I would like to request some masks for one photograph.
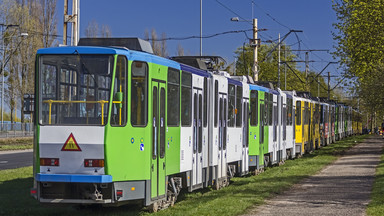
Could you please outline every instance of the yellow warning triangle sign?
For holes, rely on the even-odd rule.
[[[72,133],[70,135],[63,146],[61,150],[62,151],[81,151],[81,149],[78,144]]]

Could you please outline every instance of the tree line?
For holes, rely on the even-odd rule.
[[[336,50],[333,54],[341,59],[340,65],[344,68],[345,77],[346,76],[353,80],[351,91],[354,96],[353,100],[359,103],[362,110],[368,114],[366,121],[370,122],[369,126],[371,129],[381,125],[384,121],[384,96],[381,91],[384,87],[384,4],[382,0],[359,1],[347,0],[333,0],[333,7],[337,16],[337,21],[335,24],[334,38],[337,42]]]

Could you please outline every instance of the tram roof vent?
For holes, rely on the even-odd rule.
[[[245,76],[231,76],[232,79],[242,82],[246,82],[249,83],[249,81],[247,77]]]
[[[263,81],[257,81],[256,84],[260,86],[261,86],[274,90],[274,83],[278,84],[276,83],[278,82]]]
[[[150,43],[148,41],[138,38],[81,38],[78,44],[78,46],[92,46],[113,47],[124,47],[128,49],[133,50],[145,52],[153,54],[153,50]]]
[[[312,99],[312,97],[310,93],[310,92],[299,91],[297,92],[296,92],[298,96],[310,99],[311,97]]]
[[[218,70],[214,68],[223,63],[225,66],[226,62],[222,57],[218,56],[174,56],[169,58],[171,59],[180,63],[181,63],[197,68],[204,70],[208,70],[213,71]]]

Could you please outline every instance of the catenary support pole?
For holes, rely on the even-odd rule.
[[[258,82],[258,59],[257,61],[258,55],[258,43],[257,26],[257,19],[253,19],[253,43],[254,53],[253,66],[252,70],[253,68],[254,81]]]

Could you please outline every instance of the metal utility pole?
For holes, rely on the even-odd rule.
[[[252,45],[254,49],[254,61],[252,70],[254,75],[254,81],[257,82],[258,80],[258,59],[257,61],[258,55],[258,49],[259,43],[258,45],[257,24],[257,19],[253,19],[253,41]]]
[[[80,0],[72,0],[72,15],[68,15],[68,0],[64,0],[64,11],[63,40],[63,45],[67,45],[67,25],[68,23],[72,23],[71,40],[71,45],[76,47],[79,40],[79,27],[80,19],[79,21],[80,13]]]
[[[318,76],[317,80],[318,78],[318,92],[317,97],[320,97],[320,80]]]
[[[2,76],[2,84],[1,101],[1,130],[3,130],[3,121],[4,123],[3,114],[4,110],[3,112],[4,105],[3,107],[4,99],[4,79],[5,61],[5,49],[4,42],[5,44],[4,35],[4,25],[0,25],[2,26],[2,66],[1,70]]]
[[[277,87],[280,88],[280,68],[281,60],[280,55],[281,47],[280,36],[280,32],[278,38],[279,39],[278,54],[278,82]]]
[[[309,66],[308,61],[309,63],[309,52],[305,52],[305,65],[306,63],[305,72],[305,83],[306,91],[309,91],[308,86],[308,78]]]
[[[200,0],[200,56],[202,56],[202,0]]]
[[[63,32],[63,45],[67,45],[67,25],[66,18],[68,15],[68,0],[64,0],[64,17]]]
[[[287,75],[286,77],[287,67],[285,63],[284,67],[285,79],[285,86],[284,90],[286,90],[287,86]],[[285,58],[284,61],[288,60],[287,59],[286,54],[286,46],[283,47],[285,48],[284,53]]]
[[[328,101],[330,98],[330,72],[328,72]]]

